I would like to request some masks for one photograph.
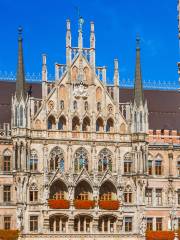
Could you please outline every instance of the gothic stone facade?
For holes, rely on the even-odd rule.
[[[139,40],[137,39],[135,85],[133,102],[119,103],[119,77],[118,60],[114,60],[114,82],[113,91],[109,92],[106,85],[106,67],[96,67],[95,60],[95,43],[94,24],[91,22],[90,35],[90,48],[83,48],[83,41],[82,28],[83,20],[79,19],[78,47],[72,48],[71,43],[71,37],[70,20],[67,21],[66,44],[66,64],[56,64],[55,82],[48,82],[47,75],[46,55],[43,55],[42,74],[42,98],[38,99],[32,96],[31,91],[26,96],[25,89],[21,29],[19,34],[18,68],[15,94],[12,98],[11,124],[4,124],[0,136],[0,154],[1,164],[0,187],[0,228],[18,228],[21,232],[21,239],[117,239],[144,239],[146,229],[156,230],[177,229],[180,222],[180,191],[180,146],[179,139],[175,131],[170,137],[168,132],[164,137],[161,133],[149,131],[148,108],[143,96],[141,73]]]

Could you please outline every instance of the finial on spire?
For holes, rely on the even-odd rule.
[[[68,18],[66,21],[66,26],[67,30],[70,30],[70,20]]]
[[[119,63],[118,65],[118,59],[116,59],[118,58],[114,59],[114,86],[119,86],[119,65],[118,67]]]
[[[84,19],[81,17],[79,17],[79,31],[82,32],[82,27],[84,23]]]
[[[141,35],[137,34],[136,39],[136,49],[140,49],[140,36]]]

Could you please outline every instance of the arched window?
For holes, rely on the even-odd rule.
[[[50,115],[52,116],[49,116],[48,121],[48,130],[50,130],[55,129],[56,125],[56,122],[54,116]]]
[[[82,131],[89,131],[90,129],[90,121],[89,117],[85,117],[83,120],[82,129]]]
[[[72,120],[72,131],[79,131],[80,129],[80,122],[78,117],[74,117]]]
[[[84,181],[79,182],[75,189],[75,199],[80,200],[92,200],[93,196],[93,192],[91,187],[89,183],[88,182],[83,180]]]
[[[77,110],[77,101],[75,99],[73,102],[73,109],[76,110]]]
[[[155,175],[162,175],[162,169],[163,171],[162,164],[162,157],[159,155],[158,154],[155,160]]]
[[[74,168],[75,172],[79,172],[80,171],[84,168],[88,171],[88,154],[86,150],[87,149],[81,148],[79,148],[75,153]]]
[[[89,102],[85,101],[84,106],[85,111],[88,111],[88,103]]]
[[[151,175],[153,174],[153,158],[150,154],[148,157],[148,174]]]
[[[51,151],[50,156],[50,170],[53,171],[54,171],[59,168],[62,171],[64,171],[64,155],[62,149],[58,148],[60,147],[56,147]]]
[[[103,119],[99,117],[96,121],[96,132],[103,132],[104,128],[104,124]]]
[[[23,126],[23,106],[20,106],[20,126]]]
[[[114,122],[112,118],[110,118],[107,120],[106,127],[106,132],[113,132],[114,128]]]
[[[130,186],[128,186],[125,188],[124,195],[124,202],[128,204],[133,202],[132,195],[132,190]]]
[[[51,185],[50,190],[50,199],[57,199],[55,200],[59,199],[63,200],[68,198],[68,191],[67,187],[64,182],[60,181],[62,180],[57,180]]]
[[[38,169],[38,156],[36,151],[34,150],[31,151],[30,160],[30,171],[37,171]]]
[[[124,157],[124,174],[128,174],[132,173],[132,167],[133,163],[132,158],[132,154],[130,153],[126,153]]]
[[[100,187],[100,195],[99,197],[101,201],[104,201],[117,200],[117,191],[115,187],[111,182],[107,181]]]
[[[58,126],[58,130],[65,130],[66,126],[66,120],[64,116],[61,116],[59,119]]]
[[[32,202],[37,202],[38,200],[38,189],[36,185],[37,184],[33,184],[30,186],[29,193],[29,201]]]
[[[10,150],[6,149],[3,154],[3,171],[8,172],[10,172],[11,168],[11,154]]]
[[[99,172],[103,172],[107,170],[108,168],[111,172],[112,170],[112,154],[109,150],[105,148],[106,149],[101,150],[101,152],[99,154],[98,166],[98,170]]]

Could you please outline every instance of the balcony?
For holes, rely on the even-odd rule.
[[[70,203],[68,200],[60,199],[49,199],[48,203],[50,208],[55,209],[69,209]]]
[[[100,209],[111,210],[118,210],[119,206],[119,201],[117,200],[100,200],[99,203],[99,207]]]
[[[93,209],[95,205],[95,201],[91,200],[74,200],[74,205],[76,209]]]

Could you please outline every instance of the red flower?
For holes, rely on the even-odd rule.
[[[74,204],[76,209],[93,209],[95,205],[95,201],[89,200],[74,200]]]
[[[145,239],[150,240],[174,240],[174,232],[172,231],[147,231],[146,236],[147,238]]]
[[[117,200],[100,200],[99,203],[99,207],[100,209],[113,210],[118,210],[119,206],[119,201]]]
[[[70,204],[68,200],[58,199],[49,199],[48,203],[50,208],[57,209],[69,209]]]

